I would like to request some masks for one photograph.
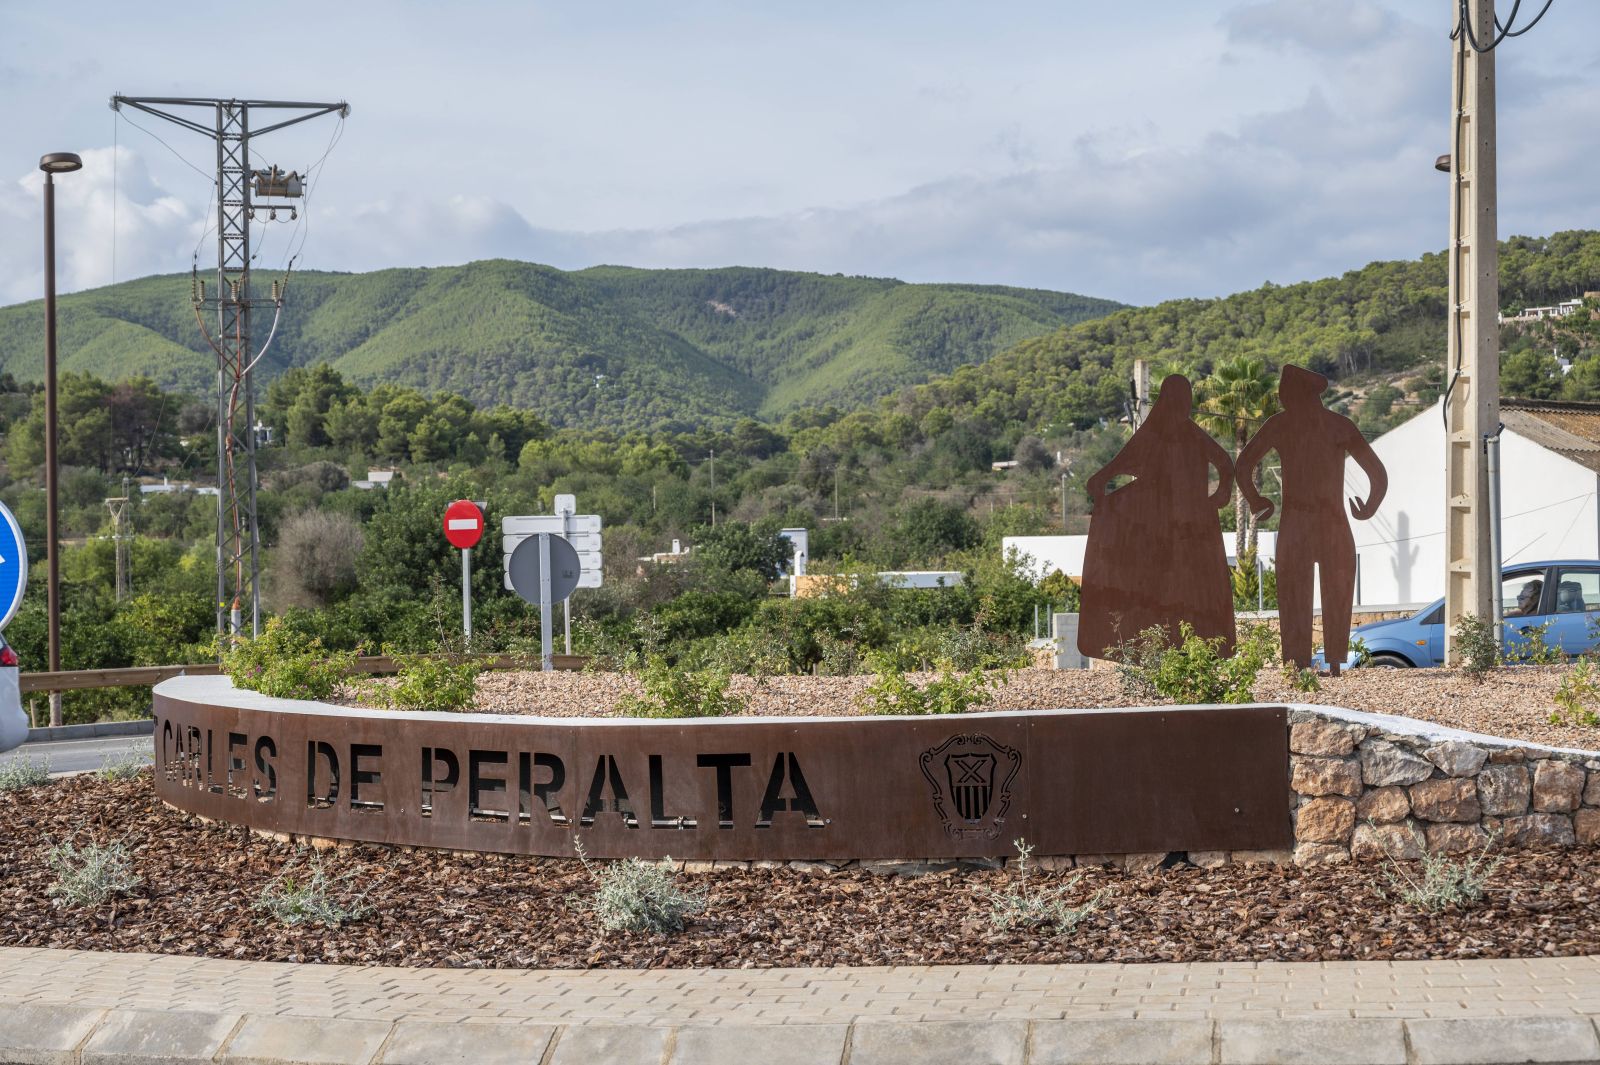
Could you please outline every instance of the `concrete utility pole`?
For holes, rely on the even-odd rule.
[[[115,567],[115,581],[114,598],[118,601],[123,600],[129,593],[127,549],[127,540],[124,530],[124,515],[129,500],[126,494],[121,497],[108,497],[103,500],[110,513],[113,523],[113,536]]]
[[[1490,491],[1487,478],[1486,441],[1499,427],[1499,304],[1496,195],[1495,57],[1492,48],[1480,52],[1467,31],[1455,34],[1453,63],[1449,270],[1446,424],[1446,661],[1459,662],[1453,631],[1464,614],[1493,619],[1500,585],[1499,562],[1491,550]],[[1495,0],[1451,0],[1452,19],[1458,21],[1465,5],[1478,35],[1487,40],[1495,33]]]

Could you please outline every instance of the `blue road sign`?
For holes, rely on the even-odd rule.
[[[21,530],[12,512],[0,502],[0,566],[0,628],[4,627],[14,616],[21,604],[26,586],[28,565],[26,548]]]

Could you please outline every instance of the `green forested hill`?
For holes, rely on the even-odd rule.
[[[991,286],[913,285],[893,280],[743,268],[669,271],[603,267],[570,273],[534,264],[499,260],[446,268],[385,270],[364,274],[296,274],[278,334],[260,369],[266,379],[291,366],[330,361],[350,380],[367,385],[389,382],[460,393],[484,406],[506,403],[533,409],[552,424],[667,429],[726,424],[743,415],[777,415],[801,405],[856,405],[951,369],[983,360],[1025,339],[1119,308],[1116,303],[1068,294]],[[189,307],[190,278],[172,274],[67,296],[61,302],[61,366],[112,379],[145,374],[165,387],[204,392],[214,379],[214,364]],[[0,368],[25,381],[41,375],[42,315],[38,302],[0,309]],[[258,314],[256,332],[265,337],[271,312]]]

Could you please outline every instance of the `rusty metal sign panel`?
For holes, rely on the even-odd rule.
[[[280,832],[349,840],[552,856],[571,855],[575,835],[592,856],[715,860],[977,857],[1010,855],[1019,836],[1045,854],[1280,849],[1291,845],[1286,709],[1278,706],[998,713],[916,718],[729,718],[679,722],[528,718],[346,711],[237,693],[215,678],[167,681],[154,693],[156,782],[162,800],[198,815]]]

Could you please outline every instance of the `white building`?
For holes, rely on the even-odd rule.
[[[1600,509],[1596,505],[1600,480],[1600,405],[1508,400],[1501,403],[1502,562],[1600,558]],[[1358,558],[1357,605],[1426,604],[1445,594],[1445,431],[1439,404],[1372,442],[1389,475],[1388,494],[1373,520],[1352,523]],[[1365,495],[1365,476],[1350,462],[1346,471],[1346,495]]]
[[[1002,550],[1007,556],[1014,549],[1023,557],[1026,571],[1037,581],[1057,570],[1076,581],[1081,581],[1088,537],[1084,535],[1057,535],[1053,536],[1010,536],[1002,538]],[[1276,531],[1261,529],[1258,533],[1257,556],[1266,567],[1273,567],[1275,558]],[[1219,532],[1230,565],[1235,564],[1235,533]]]

